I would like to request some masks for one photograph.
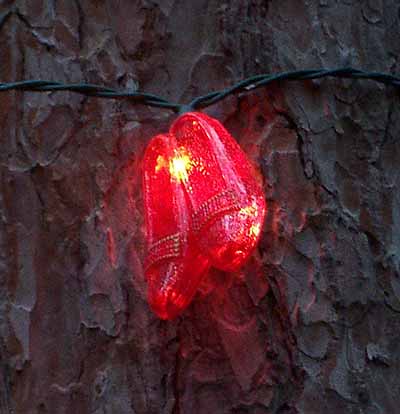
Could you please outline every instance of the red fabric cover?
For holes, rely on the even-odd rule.
[[[199,253],[189,231],[189,213],[185,199],[185,190],[181,183],[169,172],[174,155],[174,138],[170,135],[158,135],[151,140],[144,155],[144,171],[143,180],[146,227],[148,252],[145,267],[145,273],[148,284],[148,301],[154,312],[162,319],[171,319],[177,316],[190,302],[196,291],[201,279],[206,272],[209,266],[208,260]]]
[[[190,303],[202,278],[210,266],[227,271],[236,271],[252,253],[260,236],[266,209],[261,183],[256,179],[257,175],[252,165],[238,144],[218,121],[202,113],[191,112],[182,115],[171,125],[170,133],[154,137],[148,145],[144,158],[144,173],[143,182],[148,251],[145,273],[148,281],[148,299],[153,309],[162,319],[170,319],[176,316]]]

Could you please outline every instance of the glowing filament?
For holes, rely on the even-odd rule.
[[[187,173],[191,171],[192,165],[191,158],[187,154],[183,153],[179,153],[171,159],[169,166],[169,170],[172,177],[179,181],[187,182],[189,178]]]

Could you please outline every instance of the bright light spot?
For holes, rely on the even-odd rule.
[[[163,168],[167,167],[167,162],[165,158],[161,155],[159,155],[156,161],[155,172],[158,172]]]
[[[239,212],[240,215],[243,220],[247,219],[249,217],[257,217],[258,213],[257,207],[253,205],[249,205],[251,206],[247,206],[240,209]]]
[[[172,158],[169,165],[169,169],[171,176],[175,178],[178,181],[188,181],[188,172],[190,172],[192,165],[191,159],[188,154],[180,150],[177,155]]]
[[[255,238],[259,235],[261,226],[260,223],[256,223],[258,224],[254,224],[250,227],[249,232],[250,236]]]
[[[239,210],[239,214],[242,220],[255,219],[259,216],[259,212],[257,204],[254,201],[253,204],[242,208]],[[249,229],[249,236],[256,239],[260,232],[261,228],[261,223],[255,223],[257,224],[252,224]]]

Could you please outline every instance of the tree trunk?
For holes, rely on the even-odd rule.
[[[262,172],[268,213],[257,252],[239,273],[210,272],[191,305],[177,321],[159,321],[148,308],[142,266],[145,250],[141,179],[141,156],[152,135],[166,131],[175,116],[169,111],[131,104],[128,100],[105,100],[68,93],[32,93],[10,92],[0,94],[0,213],[0,413],[203,414],[335,413],[396,414],[400,403],[400,140],[400,105],[396,89],[368,81],[328,79],[316,81],[282,82],[248,94],[235,95],[205,111],[220,120]],[[181,103],[208,91],[222,88],[253,74],[309,68],[353,66],[368,70],[399,73],[400,6],[396,0],[375,1],[185,0],[77,0],[73,1],[7,0],[0,2],[0,81],[47,79],[65,82],[87,82],[156,93]]]

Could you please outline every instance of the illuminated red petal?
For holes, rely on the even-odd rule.
[[[143,165],[143,179],[144,201],[148,250],[145,273],[148,283],[148,300],[155,313],[162,319],[171,319],[177,316],[191,301],[203,276],[209,267],[208,260],[199,254],[195,247],[195,243],[190,241],[191,235],[189,231],[190,219],[185,197],[185,191],[179,176],[183,171],[180,158],[176,156],[176,145],[174,137],[167,134],[154,137],[150,142],[145,153]]]
[[[245,154],[238,144],[218,121],[202,113],[192,112],[184,114],[177,119],[170,128],[170,132],[176,139],[176,152],[185,159],[186,169],[180,180],[185,187],[190,206],[192,228],[201,252],[209,257],[212,266],[224,270],[237,270],[249,256],[255,247],[260,235],[265,215],[266,207],[261,184],[256,179],[255,170]]]

